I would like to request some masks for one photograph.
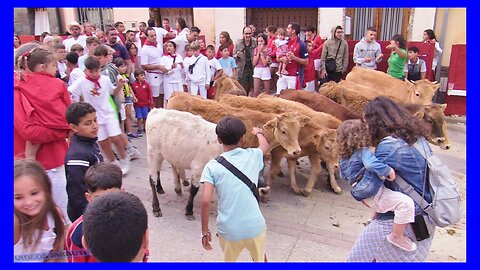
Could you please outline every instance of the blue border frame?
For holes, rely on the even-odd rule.
[[[4,93],[5,101],[0,108],[5,123],[3,127],[6,143],[3,144],[3,150],[0,156],[3,162],[1,162],[2,170],[6,175],[1,193],[0,199],[5,208],[1,211],[9,216],[13,211],[13,207],[10,193],[13,188],[13,183],[9,180],[13,173],[12,158],[13,148],[11,143],[13,139],[13,96],[11,90],[13,86],[13,81],[10,68],[5,68],[6,80],[6,89]],[[156,2],[154,6],[175,7],[224,7],[329,7],[366,7],[365,1],[346,1],[325,3],[309,0],[291,3],[282,0],[271,3],[250,0],[239,2],[230,2],[214,0],[207,3],[170,3]],[[463,1],[429,0],[416,3],[402,1],[389,2],[371,1],[367,2],[369,7],[383,7],[387,6],[404,7],[456,7],[467,8],[467,38],[470,44],[477,44],[479,31],[477,27],[479,15],[478,8],[473,2]],[[479,260],[475,253],[478,234],[475,228],[476,220],[475,209],[479,202],[470,195],[467,210],[470,214],[468,220],[467,257],[467,263],[442,264],[410,264],[406,267],[413,268],[453,267],[466,269],[478,264]],[[2,16],[0,16],[1,25],[6,29],[5,33],[13,33],[13,8],[17,7],[36,6],[49,7],[56,6],[61,7],[78,6],[78,2],[55,1],[49,0],[36,3],[30,1],[2,2]],[[336,268],[365,267],[399,268],[407,265],[397,264],[382,265],[376,264],[351,264],[339,263],[327,265],[319,265],[315,263],[305,263],[301,264],[295,263],[284,264],[280,263],[270,263],[266,265],[253,264],[247,267],[285,268],[305,268],[332,267]],[[31,267],[29,264],[13,264],[13,249],[5,244],[11,241],[13,232],[9,217],[8,222],[4,221],[0,223],[4,232],[0,237],[2,254],[0,264],[3,269]],[[475,87],[475,78],[471,76],[466,80],[470,90],[467,100],[467,111],[470,116],[467,137],[474,138],[478,128],[478,120],[474,117],[479,109],[473,101],[479,98]],[[476,177],[479,173],[469,165],[475,166],[475,153],[478,148],[478,142],[472,138],[467,147],[467,171],[471,179],[467,184],[467,190],[471,191],[479,185]],[[135,264],[135,267],[162,268],[204,267],[215,268],[225,267],[217,263],[191,263],[187,264],[181,263],[171,263],[159,265],[151,264]],[[131,1],[105,0],[100,3],[118,7],[134,7],[151,6],[153,2],[143,0]],[[469,59],[480,59],[477,46],[469,46],[467,50]],[[469,74],[476,74],[479,70],[477,61],[467,61]],[[13,59],[13,52],[7,43],[3,42],[0,45],[5,50],[7,62]],[[62,264],[38,264],[34,267],[46,268],[67,266]],[[98,1],[85,0],[81,2],[82,6],[98,6]],[[120,268],[131,266],[126,264],[109,265],[105,266]],[[226,267],[239,268],[246,266],[242,264],[231,264]],[[89,268],[105,267],[97,264],[88,264]],[[83,267],[78,264],[69,264],[68,267]]]

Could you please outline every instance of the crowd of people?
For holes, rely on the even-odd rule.
[[[122,177],[130,171],[130,160],[140,155],[130,141],[145,134],[145,123],[149,110],[165,106],[174,92],[186,92],[206,98],[214,97],[215,81],[223,75],[237,78],[249,95],[256,97],[262,92],[279,94],[282,89],[302,89],[315,93],[319,82],[339,81],[347,69],[348,48],[341,25],[332,27],[332,37],[323,42],[313,26],[307,29],[305,42],[299,38],[300,24],[292,22],[284,29],[269,25],[263,33],[251,25],[243,27],[242,38],[234,42],[227,31],[221,32],[218,49],[199,38],[200,28],[187,26],[184,19],[178,18],[173,29],[166,18],[159,27],[153,19],[140,23],[138,31],[126,30],[122,21],[106,27],[105,31],[95,29],[91,23],[69,23],[67,38],[42,33],[40,43],[21,44],[18,36],[14,34],[14,157],[14,254],[16,260],[59,261],[144,261],[148,260],[148,229],[146,209],[135,195],[121,191]],[[425,161],[411,145],[419,140],[430,152],[421,124],[395,103],[386,98],[376,98],[365,107],[365,123],[346,121],[338,131],[341,158],[341,172],[347,179],[357,175],[362,166],[375,169],[366,171],[363,181],[376,184],[368,190],[354,189],[352,195],[377,211],[375,219],[361,235],[348,259],[352,261],[395,260],[402,256],[410,260],[425,260],[434,232],[434,226],[429,223],[430,239],[415,243],[406,224],[413,222],[413,214],[421,212],[406,195],[401,196],[394,185],[381,185],[385,179],[393,180],[395,173],[403,174],[411,185],[421,187],[424,183]],[[243,248],[248,249],[254,261],[265,261],[266,222],[250,189],[232,178],[217,161],[211,161],[205,168],[201,182],[205,184],[202,205],[202,246],[209,251],[211,236],[208,226],[209,209],[214,188],[219,197],[217,227],[225,261],[235,261]],[[268,144],[259,127],[251,131],[259,140],[259,149],[241,149],[242,139],[247,131],[242,121],[233,117],[226,117],[217,126],[216,133],[224,148],[223,157],[237,167],[258,185],[258,175],[263,166],[263,156],[267,153]],[[395,35],[386,49],[391,51],[388,73],[397,79],[425,79],[426,63],[418,57],[418,48],[407,48],[402,35]],[[368,27],[364,38],[355,46],[353,59],[356,65],[375,69],[383,56],[381,47],[375,42],[376,30]],[[436,42],[433,32],[425,30],[426,42]],[[351,144],[350,134],[365,136],[356,144]],[[134,114],[136,119],[137,133],[132,131]],[[368,146],[376,146],[375,156],[368,150]],[[418,160],[417,166],[410,166],[410,159]],[[369,164],[362,163],[365,155],[370,160]],[[427,191],[425,199],[432,199]]]

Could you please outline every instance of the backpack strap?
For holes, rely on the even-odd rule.
[[[427,213],[429,216],[434,215],[433,210],[430,203],[429,203],[409,184],[400,176],[396,173],[395,183],[397,183],[402,191],[410,197],[415,202],[421,207],[423,211]]]
[[[258,190],[256,186],[248,177],[229,162],[222,156],[218,156],[215,160],[225,167],[228,170],[243,182],[251,190],[257,201],[258,203],[259,201],[259,194]]]

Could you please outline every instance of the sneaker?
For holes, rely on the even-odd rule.
[[[278,71],[275,73],[277,76],[281,76],[281,75],[280,71]]]
[[[127,153],[129,156],[131,161],[132,160],[140,158],[140,153],[139,151],[135,146],[131,145],[131,147],[127,147]]]
[[[130,132],[126,134],[128,135],[127,136],[131,138],[138,138],[139,137],[138,134],[135,134],[131,132]]]
[[[121,160],[119,162],[122,173],[122,175],[125,175],[129,173],[130,169],[130,159],[126,158],[127,159]]]
[[[138,130],[137,133],[138,137],[142,137],[143,135],[143,134],[142,130]]]
[[[408,252],[412,252],[416,250],[417,249],[417,245],[407,237],[405,237],[402,239],[394,239],[390,233],[387,237],[386,236],[388,242],[397,247],[403,250]]]

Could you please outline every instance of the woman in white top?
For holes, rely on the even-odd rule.
[[[433,76],[435,79],[435,73],[438,62],[439,54],[441,54],[443,51],[440,47],[435,35],[434,31],[432,29],[428,29],[424,31],[423,36],[423,42],[426,43],[431,43],[435,44],[435,50],[432,64]]]
[[[53,254],[50,252],[60,252],[64,250],[64,220],[58,208],[55,204],[52,197],[52,186],[49,178],[42,167],[37,161],[30,159],[15,160],[14,167],[14,261],[30,262],[33,261],[39,262],[50,261],[66,261],[66,257],[58,255],[62,253]]]

